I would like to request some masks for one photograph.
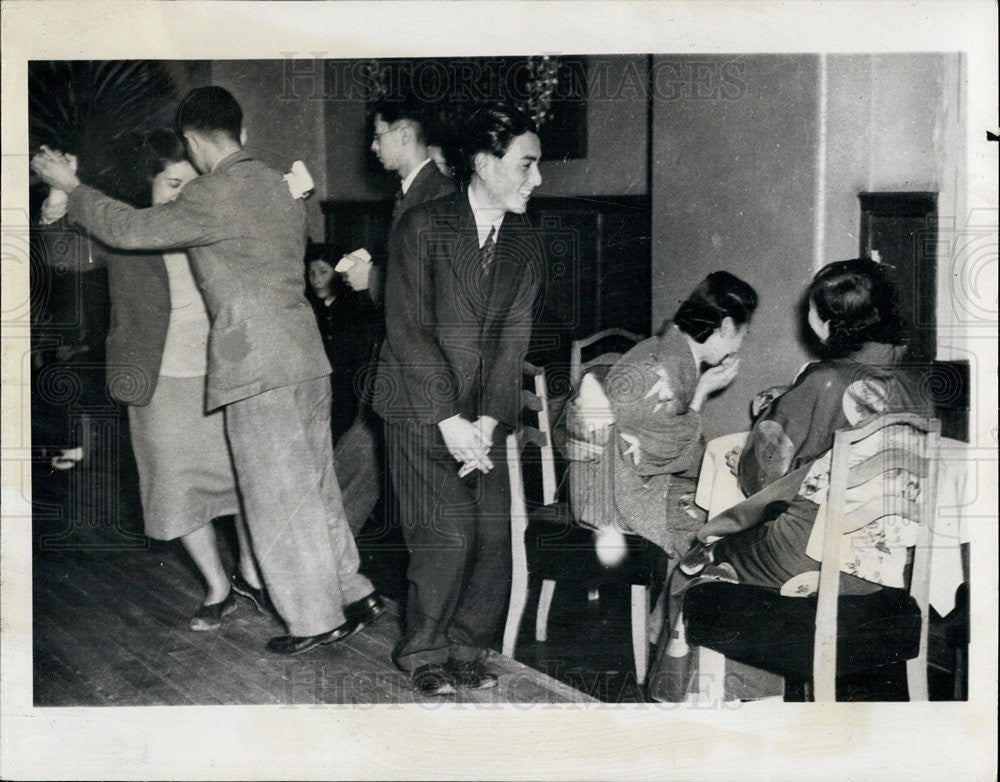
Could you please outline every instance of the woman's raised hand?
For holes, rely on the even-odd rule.
[[[699,385],[706,396],[725,388],[734,380],[737,375],[741,359],[735,356],[727,356],[720,364],[705,371],[699,380]]]
[[[30,161],[30,167],[45,183],[68,193],[77,187],[80,183],[76,175],[76,157],[64,155],[43,145]]]
[[[735,378],[738,372],[740,360],[735,356],[729,355],[718,365],[710,368],[701,375],[695,390],[690,407],[696,411],[700,411],[704,401],[712,394],[728,386]]]

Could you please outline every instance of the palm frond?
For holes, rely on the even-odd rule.
[[[135,193],[146,187],[135,167],[134,151],[128,148],[140,133],[169,124],[177,97],[167,69],[156,61],[37,61],[29,63],[29,139],[33,149],[41,143],[79,155],[81,179],[117,196],[135,200]]]

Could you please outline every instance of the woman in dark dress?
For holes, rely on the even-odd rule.
[[[350,427],[357,415],[361,390],[364,384],[364,371],[372,357],[377,337],[376,330],[378,310],[366,294],[354,291],[343,281],[328,258],[313,251],[307,256],[307,297],[313,308],[331,367],[332,400],[331,423],[333,440],[335,444]]]

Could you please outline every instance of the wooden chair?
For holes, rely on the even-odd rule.
[[[524,407],[538,414],[538,428],[526,426],[508,436],[506,443],[506,451],[511,490],[511,515],[512,577],[511,593],[501,649],[504,655],[514,657],[522,617],[527,600],[529,575],[525,539],[528,523],[528,511],[525,497],[522,468],[520,455],[525,444],[532,442],[539,446],[544,506],[556,503],[556,481],[545,371],[524,361],[523,372],[534,380],[534,392],[524,391]]]
[[[837,676],[904,662],[910,700],[927,700],[928,599],[933,516],[935,507],[939,421],[907,413],[882,414],[861,427],[836,433],[833,449],[828,500],[819,511],[816,523],[825,525],[817,595],[805,598],[779,595],[776,591],[747,585],[711,581],[689,588],[683,606],[688,644],[698,648],[699,698],[708,698],[711,685],[725,682],[725,662],[728,658],[810,684],[815,701],[835,701]],[[907,590],[885,589],[870,595],[839,595],[841,564],[852,540],[845,533],[872,521],[895,515],[918,525]],[[858,508],[849,504],[851,490],[867,481],[897,479],[904,474],[916,488],[915,497],[889,491]],[[873,442],[878,446],[875,455],[862,459],[858,452],[869,453]]]
[[[612,568],[602,565],[595,554],[593,528],[579,525],[563,504],[560,514],[548,514],[547,524],[536,524],[533,529],[532,547],[537,563],[535,570],[542,578],[535,630],[536,640],[546,642],[548,619],[558,580],[569,580],[586,585],[589,600],[599,600],[599,584],[611,581],[625,581],[630,585],[631,635],[637,682],[645,683],[648,664],[648,643],[646,626],[650,604],[649,586],[661,580],[666,570],[665,556],[652,544],[637,536],[626,534],[622,562]],[[570,377],[573,389],[578,389],[585,374],[594,371],[604,374],[623,354],[618,348],[629,348],[641,340],[641,336],[615,327],[598,332],[571,345]],[[593,431],[586,442],[577,442],[576,446],[600,453],[607,432]],[[610,470],[606,470],[599,480],[598,490],[609,494],[612,490]],[[585,350],[596,345],[596,354],[584,361]]]
[[[609,367],[615,363],[623,354],[616,351],[605,351],[584,362],[582,353],[591,346],[605,341],[617,339],[620,344],[623,340],[630,347],[643,339],[640,335],[623,329],[615,328],[610,328],[595,333],[583,339],[572,341],[571,346],[570,379],[574,388],[578,385],[584,373],[598,366]]]

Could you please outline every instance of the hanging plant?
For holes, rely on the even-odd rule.
[[[176,99],[176,90],[166,70],[154,61],[36,61],[29,64],[29,140],[32,150],[43,144],[60,150],[72,152],[79,157],[81,179],[117,197],[134,200],[149,186],[143,180],[135,159],[140,134],[151,129],[170,126]]]
[[[559,84],[559,63],[557,58],[549,55],[529,58],[530,77],[527,83],[528,96],[527,105],[533,119],[540,129],[552,116],[552,102]]]

